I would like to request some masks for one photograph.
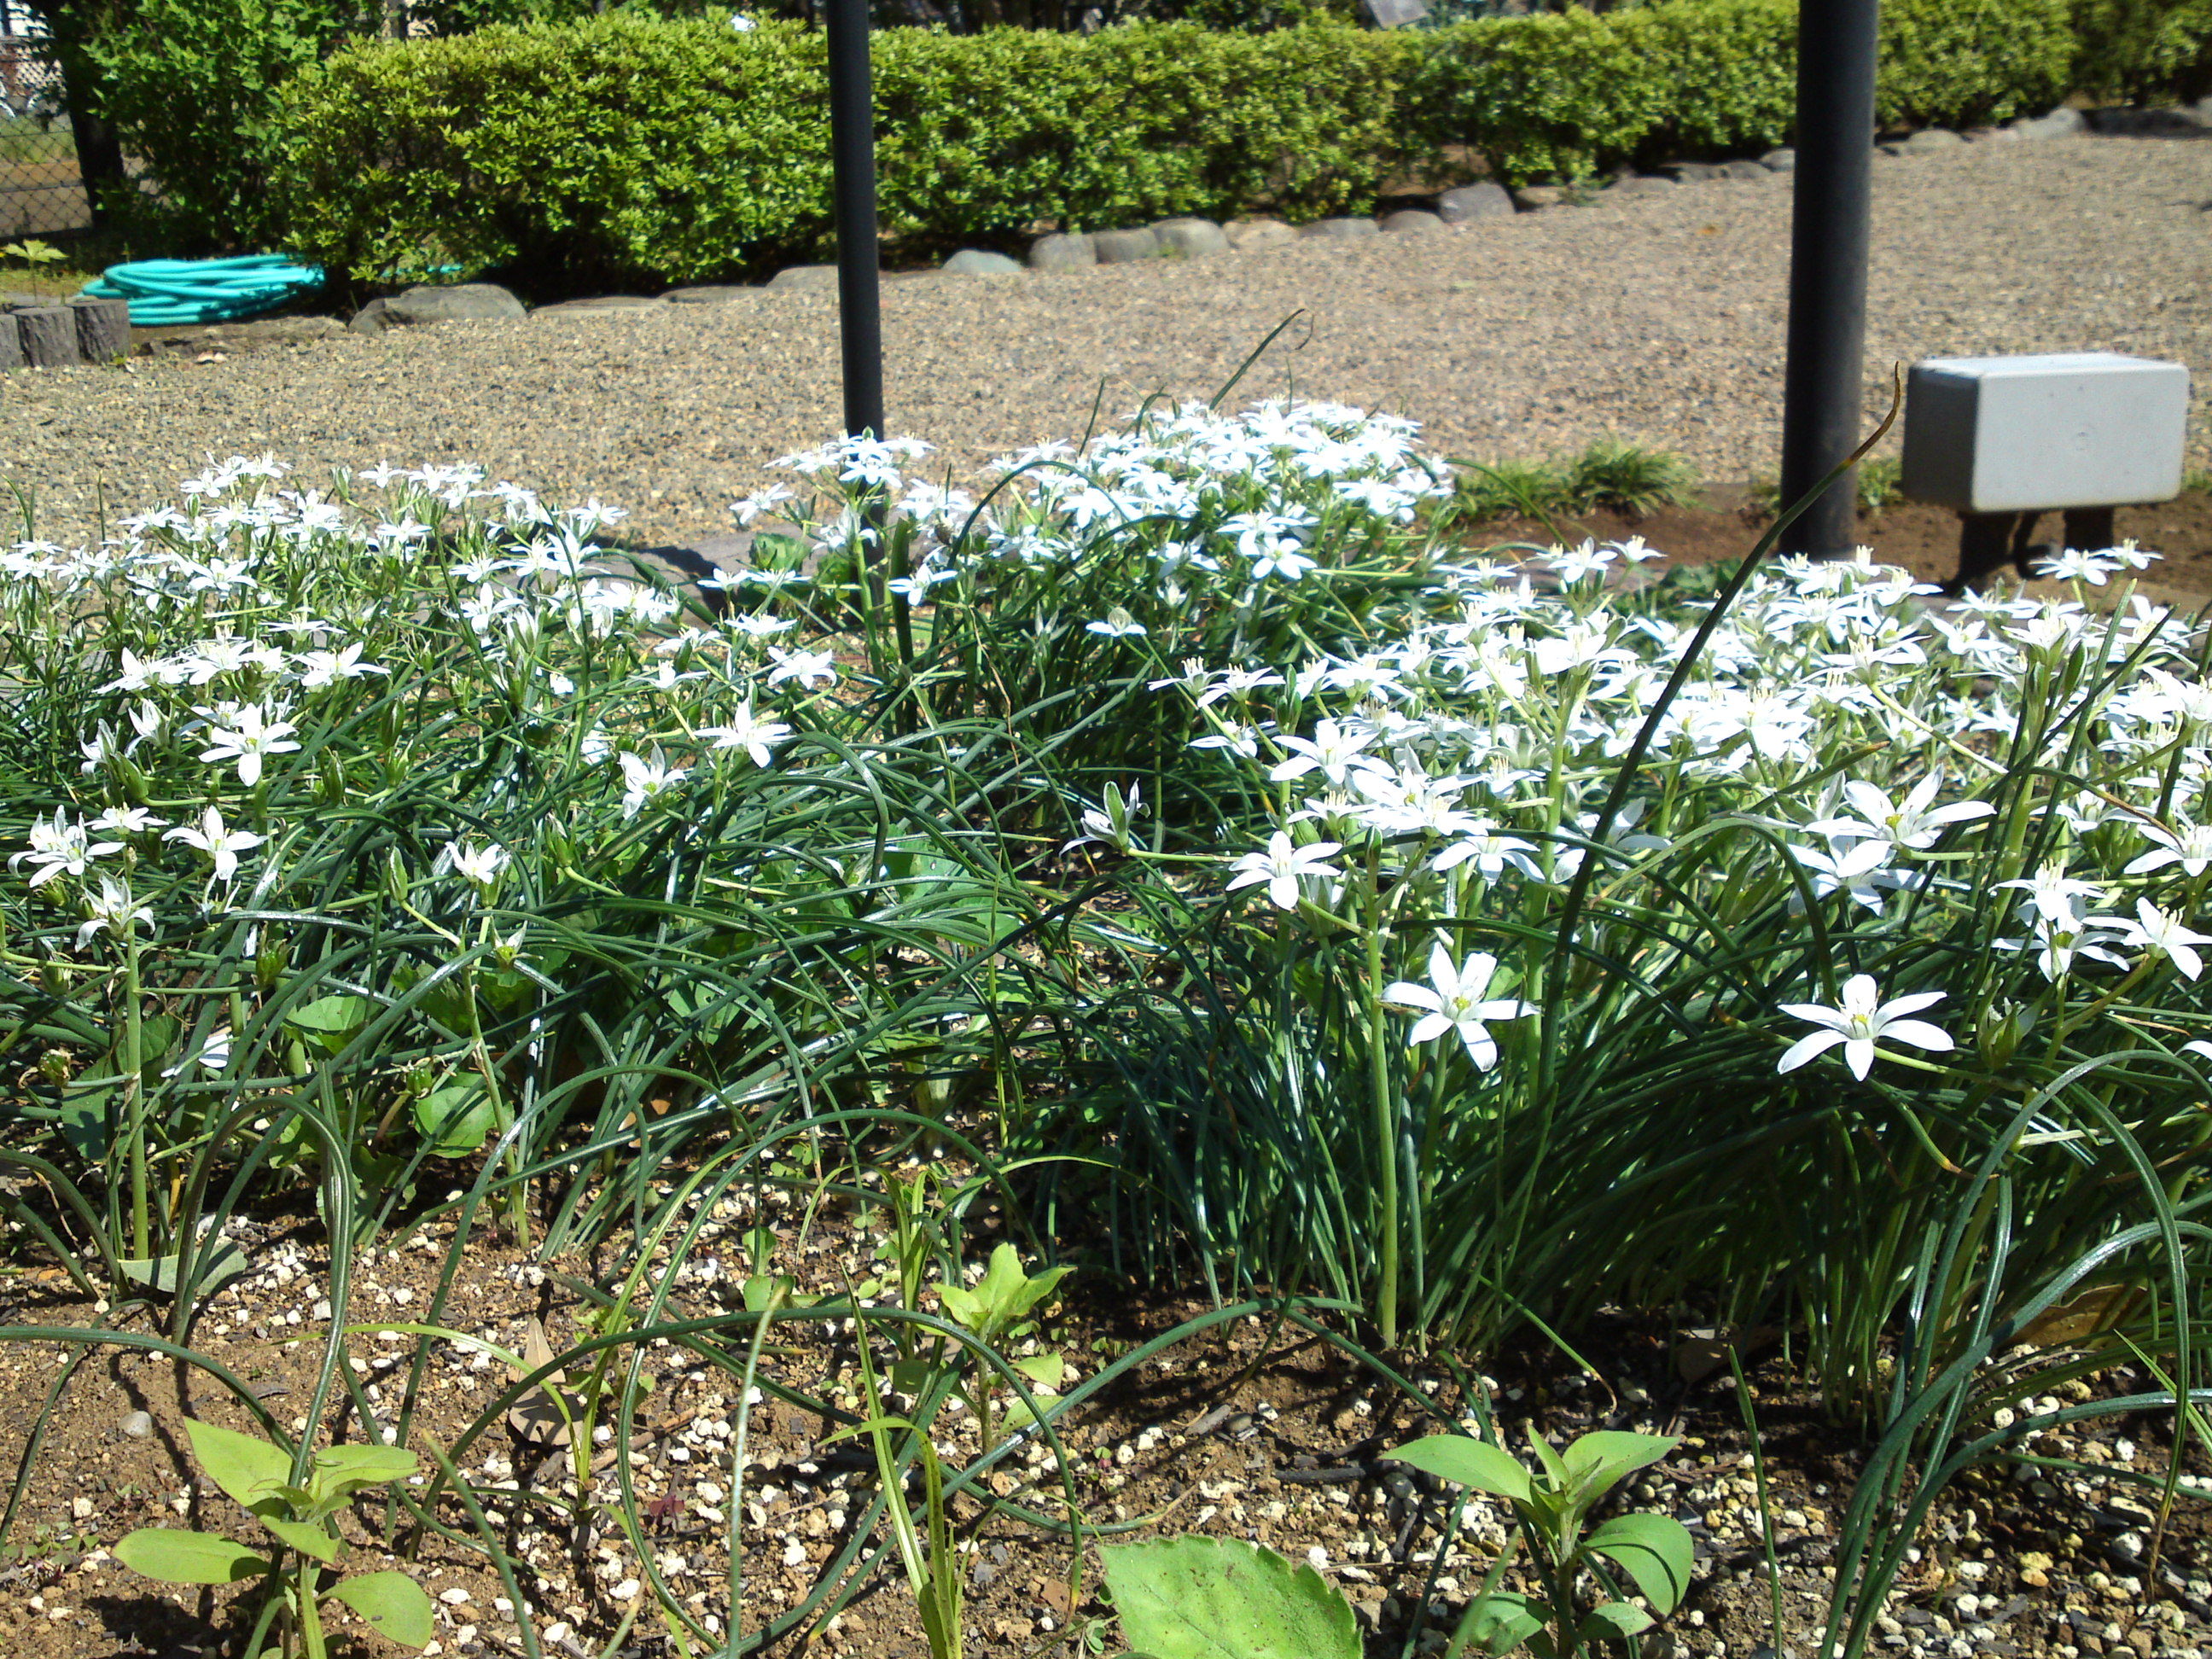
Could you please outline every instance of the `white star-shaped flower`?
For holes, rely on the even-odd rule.
[[[1948,1052],[1956,1046],[1949,1035],[1934,1024],[1906,1017],[1943,1000],[1944,991],[1923,992],[1881,1002],[1874,977],[1862,973],[1847,979],[1838,1006],[1809,1004],[1782,1005],[1782,1012],[1820,1028],[1791,1045],[1776,1066],[1778,1073],[1789,1073],[1839,1044],[1844,1048],[1845,1062],[1856,1078],[1866,1078],[1881,1041],[1900,1042],[1932,1052]]]

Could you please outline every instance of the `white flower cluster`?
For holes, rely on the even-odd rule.
[[[65,799],[40,808],[7,862],[30,890],[80,909],[79,942],[156,929],[160,919],[132,890],[173,852],[193,857],[207,878],[201,903],[219,913],[249,871],[256,894],[270,893],[301,824],[298,788],[273,787],[288,769],[313,776],[331,734],[366,703],[398,691],[429,713],[465,702],[464,682],[496,684],[509,711],[538,724],[557,720],[585,669],[619,687],[633,740],[619,741],[596,722],[577,744],[585,763],[605,768],[605,789],[629,818],[688,776],[664,743],[769,765],[798,729],[771,705],[835,685],[841,674],[831,651],[767,646],[793,623],[762,611],[730,614],[714,628],[689,627],[675,593],[639,574],[611,574],[593,534],[624,514],[597,501],[562,511],[467,466],[364,469],[327,494],[283,489],[284,469],[270,458],[231,457],[183,482],[180,501],[123,520],[120,537],[90,550],[27,540],[0,554],[0,592],[16,650],[68,696],[33,701],[52,719],[70,722],[81,764]],[[489,895],[510,861],[506,848],[458,836],[430,873],[453,878],[457,894]],[[434,720],[395,722],[385,764],[399,775]]]
[[[918,605],[946,582],[988,586],[994,569],[1069,569],[1106,550],[1142,552],[1149,592],[1125,592],[1117,607],[1085,620],[1088,632],[1112,639],[1139,640],[1150,630],[1133,611],[1140,597],[1177,616],[1217,593],[1249,601],[1265,585],[1297,583],[1328,561],[1330,548],[1363,549],[1377,535],[1412,525],[1420,507],[1454,493],[1449,476],[1420,454],[1415,423],[1329,404],[1265,402],[1235,416],[1190,403],[1076,446],[1048,442],[998,460],[1001,483],[981,513],[969,494],[906,476],[901,465],[927,453],[913,441],[850,439],[781,459],[777,465],[808,480],[807,495],[778,484],[736,503],[732,513],[744,527],[781,520],[802,530],[817,552],[907,537],[906,568],[892,589]]]
[[[1662,860],[1675,902],[1736,912],[1747,895],[1781,896],[1792,914],[1834,900],[1862,914],[1861,929],[1907,934],[1947,905],[2013,909],[2020,934],[1996,944],[2030,953],[2045,980],[2063,982],[2088,959],[2115,973],[2165,963],[2194,981],[2207,936],[2191,930],[2212,859],[2212,690],[2198,671],[2205,633],[2137,596],[2115,611],[2008,594],[1944,603],[1903,572],[1872,562],[1784,560],[1753,578],[1669,699],[1667,683],[1693,639],[1702,607],[1653,604],[1633,570],[1650,552],[1630,542],[1558,550],[1524,564],[1453,567],[1433,596],[1455,614],[1415,621],[1358,656],[1320,655],[1272,672],[1192,661],[1153,689],[1189,699],[1211,728],[1198,742],[1237,773],[1236,787],[1277,804],[1264,848],[1223,855],[1229,889],[1255,887],[1286,913],[1310,907],[1370,926],[1380,888],[1438,919],[1534,918],[1556,906],[1594,848],[1601,806],[1632,744],[1656,714],[1632,793],[1605,824],[1602,878]],[[1492,958],[1456,965],[1439,944],[1425,993],[1393,986],[1391,1000],[1422,1011],[1421,1039],[1457,1028],[1480,1064],[1493,1054],[1482,1026],[1508,1005],[1486,996]],[[1864,975],[1848,987],[1826,1031],[1863,1076],[1874,1032],[1940,1050],[1940,1030],[1902,1018],[1942,994],[1926,990],[1881,1005]],[[2069,556],[2054,570],[2083,588],[2142,568],[2150,556],[2130,546]],[[1825,1048],[1818,1034],[1784,1056],[1787,1070]]]

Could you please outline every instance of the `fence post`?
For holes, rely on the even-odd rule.
[[[869,0],[828,0],[826,13],[835,212],[837,241],[844,419],[848,435],[885,436],[883,404],[877,208],[869,35]]]
[[[1792,246],[1780,498],[1784,504],[1798,500],[1856,448],[1860,438],[1878,40],[1878,0],[1801,0]],[[1847,474],[1791,526],[1785,550],[1826,556],[1844,553],[1856,542],[1856,477]]]

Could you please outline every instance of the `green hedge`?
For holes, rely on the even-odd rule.
[[[1580,176],[1622,161],[1760,149],[1786,140],[1794,102],[1795,0],[1667,0],[1599,15],[1580,9],[1390,35],[1326,23],[1266,33],[1215,33],[1188,23],[1115,27],[1089,37],[1006,30],[969,38],[902,29],[878,35],[875,58],[883,228],[896,239],[1015,242],[1041,220],[1096,228],[1185,213],[1224,217],[1263,208],[1297,220],[1366,208],[1385,179],[1473,150],[1506,180]],[[295,250],[367,282],[400,281],[438,264],[520,271],[542,288],[708,277],[826,248],[830,216],[822,36],[785,23],[735,33],[723,19],[678,21],[614,12],[579,23],[489,28],[462,37],[360,46],[299,76],[285,94],[274,197]],[[2047,108],[2067,90],[2075,49],[2067,0],[1886,0],[1880,97],[1885,123],[1968,125]]]
[[[2212,0],[2075,0],[2073,21],[2078,45],[2074,78],[2076,86],[2096,95],[2146,100],[2172,94],[2191,100],[2212,90]]]

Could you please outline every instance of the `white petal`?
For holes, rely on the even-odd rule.
[[[1436,992],[1426,986],[1409,981],[1397,981],[1387,987],[1382,994],[1382,1000],[1386,1002],[1406,1007],[1434,1011],[1441,1006],[1441,1000]]]
[[[1459,983],[1457,968],[1447,946],[1440,941],[1432,945],[1429,960],[1430,981],[1440,995],[1449,996],[1457,990]]]
[[[1943,999],[1947,993],[1939,991],[1915,994],[1893,1000],[1882,1005],[1878,1018],[1886,1019],[1893,1015],[1907,1015],[1927,1007]]]
[[[1994,815],[1996,809],[1990,803],[1980,801],[1952,803],[1935,809],[1925,816],[1924,822],[1929,825],[1970,821]]]
[[[1902,1042],[1926,1050],[1939,1052],[1950,1051],[1956,1046],[1949,1035],[1933,1024],[1916,1020],[1887,1022],[1880,1030],[1881,1040]]]
[[[1796,1069],[1845,1039],[1844,1033],[1839,1030],[1824,1030],[1814,1032],[1801,1039],[1782,1055],[1777,1067],[1778,1073],[1787,1073]]]
[[[1863,1080],[1868,1074],[1875,1054],[1875,1044],[1870,1040],[1854,1039],[1846,1041],[1844,1046],[1845,1060],[1856,1077]]]
[[[1462,1021],[1457,1027],[1459,1035],[1470,1057],[1479,1070],[1486,1072],[1494,1067],[1498,1059],[1498,1048],[1486,1030],[1479,1021]]]
[[[1847,1017],[1838,1011],[1820,1005],[1795,1004],[1780,1006],[1780,1011],[1794,1017],[1840,1033],[1847,1025]]]
[[[1441,1012],[1430,1012],[1417,1021],[1409,1034],[1408,1043],[1422,1043],[1431,1042],[1453,1028],[1453,1022]]]

